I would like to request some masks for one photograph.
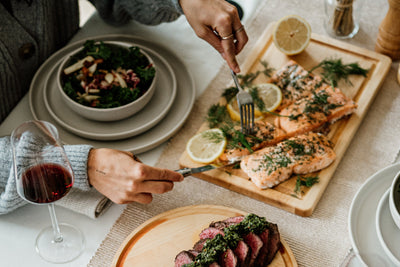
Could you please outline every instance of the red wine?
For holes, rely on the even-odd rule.
[[[31,202],[38,203],[48,203],[53,202],[61,198],[67,194],[73,184],[73,180],[70,172],[62,166],[57,164],[51,163],[44,163],[29,168],[21,177],[23,197],[27,200]]]

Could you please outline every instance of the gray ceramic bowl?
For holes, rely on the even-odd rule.
[[[395,223],[400,230],[400,171],[396,176],[392,183],[392,185],[390,189],[389,202],[389,206],[391,214]]]
[[[144,94],[134,101],[119,107],[107,108],[96,108],[83,105],[72,99],[64,92],[63,87],[64,86],[62,76],[64,74],[64,70],[72,64],[72,59],[70,58],[80,52],[83,48],[79,48],[68,54],[62,61],[58,69],[57,75],[58,75],[57,83],[63,102],[72,110],[81,116],[91,120],[100,121],[115,121],[127,118],[133,115],[145,107],[145,106],[151,99],[155,91],[157,76],[157,70],[150,86]],[[119,46],[127,49],[130,47],[135,46],[139,48],[142,54],[146,56],[149,62],[156,68],[152,59],[139,45],[121,42],[105,41],[102,43],[112,46]]]

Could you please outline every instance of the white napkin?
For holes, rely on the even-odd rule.
[[[70,192],[64,197],[55,203],[56,205],[64,207],[71,210],[85,215],[93,219],[96,218],[102,214],[111,206],[112,202],[108,198],[101,194],[95,189],[93,188],[89,191],[83,191],[79,189],[72,188]]]

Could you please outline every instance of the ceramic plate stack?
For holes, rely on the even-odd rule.
[[[186,120],[193,106],[195,98],[195,88],[193,79],[187,69],[179,58],[166,48],[136,37],[125,35],[109,35],[90,38],[91,40],[114,41],[123,42],[138,46],[149,54],[155,62],[158,74],[158,78],[154,95],[144,109],[132,116],[124,120],[109,122],[103,122],[88,120],[71,111],[68,107],[63,105],[60,94],[56,87],[57,69],[63,58],[70,52],[84,44],[85,40],[68,45],[51,56],[38,70],[31,84],[29,95],[30,108],[34,118],[51,122],[58,128],[62,141],[67,144],[90,144],[96,147],[107,147],[139,153],[149,150],[164,142],[176,133]]]
[[[357,256],[367,266],[400,266],[400,231],[395,224],[389,210],[389,189],[395,176],[400,170],[400,162],[378,172],[369,178],[363,185],[356,194],[350,207],[349,220],[349,229],[351,242]]]

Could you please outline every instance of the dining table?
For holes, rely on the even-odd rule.
[[[387,73],[337,167],[326,189],[312,214],[304,217],[194,177],[187,177],[182,183],[176,183],[172,191],[161,195],[155,195],[152,203],[146,205],[135,203],[124,205],[108,203],[108,208],[98,216],[88,216],[60,205],[56,206],[58,221],[76,225],[82,232],[86,241],[84,252],[74,261],[56,266],[110,266],[118,249],[128,235],[143,223],[155,216],[176,208],[194,205],[220,205],[262,215],[279,226],[280,233],[292,251],[298,266],[364,266],[362,254],[377,251],[361,251],[355,247],[349,231],[349,219],[354,197],[367,179],[384,168],[398,168],[400,149],[400,86],[397,80],[399,61],[393,60]],[[184,132],[195,133],[192,125],[203,119],[196,114],[201,108],[213,104],[204,95],[217,83],[229,86],[232,82],[226,62],[209,44],[197,37],[184,16],[179,17],[176,21],[153,26],[145,25],[132,21],[122,26],[113,26],[106,23],[95,12],[73,37],[68,45],[99,36],[129,36],[163,48],[176,58],[189,75],[193,93],[193,106],[187,111],[188,115],[168,138],[136,153],[143,163],[153,166],[179,169],[179,159],[187,140],[180,140]],[[10,213],[0,216],[0,266],[12,267],[17,266],[45,267],[56,265],[45,261],[35,252],[35,238],[42,228],[50,224],[47,206],[28,204]],[[238,57],[239,64],[244,62],[267,27],[286,15],[295,14],[305,18],[311,26],[312,32],[320,36],[328,36],[324,24],[325,14],[323,1],[303,0],[236,0],[244,8],[242,21],[250,40]],[[363,2],[358,33],[352,38],[339,40],[344,43],[374,51],[380,25],[388,9],[387,0],[355,0]],[[26,94],[0,126],[0,136],[9,135],[13,129],[25,121],[34,119],[31,108],[30,95]],[[396,266],[384,258],[377,266]],[[104,145],[111,147],[119,141],[105,141]],[[371,214],[375,214],[376,207],[371,207]],[[95,144],[102,146],[101,141]],[[369,248],[374,249],[373,243]]]

